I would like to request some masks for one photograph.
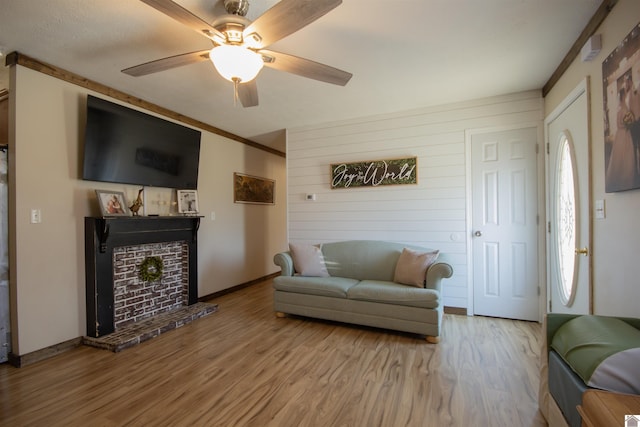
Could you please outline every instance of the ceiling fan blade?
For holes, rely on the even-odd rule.
[[[257,48],[266,47],[306,26],[327,13],[342,3],[342,0],[281,0],[250,24],[243,32],[245,39],[252,40],[252,46]],[[255,33],[259,34],[259,39],[251,36]]]
[[[352,74],[342,70],[323,64],[306,59],[291,55],[264,49],[257,52],[267,58],[264,63],[265,66],[275,69],[299,75],[300,76],[325,82],[337,85],[344,86],[348,83],[352,76]]]
[[[125,69],[122,70],[123,73],[136,77],[150,74],[206,60],[209,58],[209,50],[201,50],[193,52],[177,55],[152,61]]]
[[[219,43],[224,43],[226,38],[223,34],[208,23],[181,6],[171,0],[140,0],[143,2],[166,15],[187,26],[199,33]]]
[[[239,84],[238,87],[238,96],[244,108],[258,105],[258,96],[257,85],[255,79],[248,82]]]

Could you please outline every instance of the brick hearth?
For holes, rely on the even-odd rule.
[[[216,304],[201,303],[197,303],[192,305],[182,307],[169,312],[157,315],[151,318],[127,325],[110,334],[100,337],[84,337],[84,344],[95,347],[112,351],[117,352],[141,343],[158,336],[161,334],[188,324],[197,319],[217,311],[218,307]]]

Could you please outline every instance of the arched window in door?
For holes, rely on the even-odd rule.
[[[577,189],[575,157],[573,143],[567,130],[560,133],[556,169],[556,175],[557,179],[554,191],[555,209],[552,226],[557,230],[555,234],[555,246],[558,266],[557,270],[561,301],[566,306],[571,306],[575,295],[577,280],[576,257],[576,245],[579,240],[578,231]]]

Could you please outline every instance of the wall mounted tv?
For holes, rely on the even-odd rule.
[[[197,189],[201,132],[175,123],[89,95],[87,101],[87,115],[84,146],[83,176],[84,180],[184,189]]]

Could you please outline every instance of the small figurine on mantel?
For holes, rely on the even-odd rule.
[[[143,199],[142,195],[145,188],[141,188],[139,191],[136,199],[130,207],[131,213],[132,211],[133,216],[138,216],[138,212],[143,205]]]

